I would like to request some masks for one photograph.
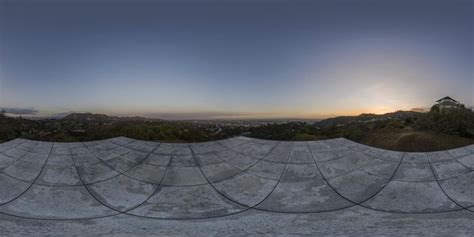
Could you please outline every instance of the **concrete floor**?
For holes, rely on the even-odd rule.
[[[154,143],[120,137],[99,141],[80,143],[48,143],[17,139],[0,145],[0,233],[11,234],[120,234],[219,235],[274,234],[335,234],[354,235],[447,234],[472,235],[474,223],[474,146],[439,152],[419,153],[408,153],[389,151],[366,146],[344,139],[304,142],[280,142],[240,137],[213,142],[184,144]]]

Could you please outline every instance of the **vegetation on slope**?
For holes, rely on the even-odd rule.
[[[152,120],[139,117],[124,118],[90,114],[74,114],[63,119],[35,121],[21,118],[11,118],[0,114],[0,142],[20,137],[34,140],[55,141],[85,141],[110,138],[120,136],[146,140],[172,142],[200,142],[221,139],[239,135],[244,135],[257,138],[277,140],[291,140],[296,141],[328,139],[342,137],[371,146],[400,151],[432,151],[449,149],[474,144],[474,112],[463,107],[447,111],[440,111],[435,105],[428,113],[398,112],[382,115],[371,115],[365,114],[358,116],[340,117],[313,124],[302,122],[275,123],[253,127],[234,125],[230,126],[215,124],[198,124],[181,121],[174,121]]]
[[[450,149],[464,146],[474,144],[474,112],[463,107],[456,109],[445,111],[441,111],[435,106],[427,113],[410,113],[396,112],[397,116],[393,113],[385,115],[371,116],[366,115],[338,117],[333,119],[324,120],[315,124],[315,126],[303,123],[298,123],[262,126],[252,130],[250,136],[258,138],[281,140],[305,140],[324,139],[342,137],[361,143],[372,146],[391,150],[406,151],[433,151]]]

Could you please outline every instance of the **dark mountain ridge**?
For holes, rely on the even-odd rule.
[[[127,117],[109,116],[104,114],[82,113],[72,113],[62,118],[62,120],[66,120],[80,122],[105,122],[126,121],[159,121],[159,119],[153,119],[142,117],[137,116],[131,117]]]
[[[407,118],[412,118],[422,113],[411,111],[398,111],[379,115],[377,114],[364,113],[356,116],[342,116],[326,119],[320,121],[315,123],[314,125],[319,127],[323,127],[340,126],[353,123],[362,123],[379,121],[390,120],[403,120]]]

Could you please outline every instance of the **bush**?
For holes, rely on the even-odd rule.
[[[443,111],[440,111],[437,106],[433,106],[430,112],[422,115],[417,119],[415,123],[415,127],[419,129],[430,130],[438,132],[466,137],[473,137],[473,134],[471,132],[474,127],[474,112],[470,110],[463,107],[456,109],[451,109]]]

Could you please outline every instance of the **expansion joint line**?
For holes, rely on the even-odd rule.
[[[117,170],[105,161],[102,159],[89,148],[82,143],[82,144],[88,151],[91,154],[98,160],[110,169],[117,173],[117,175],[112,177],[110,178],[112,178],[116,177],[120,175],[124,175],[126,177],[134,180],[137,181],[150,184],[155,185],[154,183],[145,182],[145,181],[132,177],[126,173],[133,169],[142,164],[156,151],[161,144],[160,142],[152,151],[147,154],[147,156],[132,166],[129,167],[123,171],[121,171]],[[118,155],[118,157],[121,157],[126,154],[121,154],[123,155]],[[102,180],[102,182],[108,180],[110,179],[104,179],[106,180]],[[89,186],[92,183],[88,183]],[[125,147],[125,148],[130,149],[130,148]],[[127,154],[131,152],[126,153]]]
[[[232,152],[234,152],[243,156],[251,158],[255,160],[253,163],[244,169],[240,169],[240,168],[228,163],[231,166],[239,170],[240,170],[240,172],[227,178],[228,179],[235,177],[244,172],[246,172],[258,164],[262,161],[266,161],[265,160],[252,157],[251,157],[247,155],[230,149],[224,146],[227,149]],[[275,147],[281,143],[280,141],[273,146],[272,147],[263,157],[267,157],[274,149]],[[265,178],[258,175],[252,174],[253,175],[262,178],[267,179],[269,178]],[[223,159],[222,159],[220,157],[218,157],[225,162],[227,162]],[[274,180],[273,178],[272,180]],[[276,179],[275,181],[277,181]]]
[[[2,171],[14,165],[23,160],[26,156],[31,151],[37,146],[38,146],[38,143],[36,143],[33,147],[27,150],[28,151],[22,150],[22,151],[26,152],[18,158],[15,158],[5,154],[2,155],[4,155],[15,160],[12,164],[10,164],[6,167],[0,168],[0,171]],[[14,149],[13,147],[12,149]],[[9,150],[11,150],[10,148]]]
[[[54,142],[51,146],[50,150],[47,157],[38,174],[24,191],[14,198],[4,203],[0,204],[0,207],[8,204],[18,199],[19,198],[31,189],[32,187],[37,181],[43,172],[48,162],[53,150],[55,144]]]
[[[252,209],[257,210],[261,210],[256,207],[258,206],[266,200],[274,191],[279,184],[282,177],[286,170],[286,164],[283,170],[271,191],[261,200],[257,203],[253,205],[250,206],[237,201],[232,198],[229,197],[222,192],[216,187],[215,186],[213,182],[209,180],[209,179],[202,170],[200,166],[198,165],[200,171],[203,176],[206,180],[209,185],[219,194],[224,198],[236,204],[245,208],[243,210],[225,215],[225,216],[237,214],[245,212]],[[194,151],[190,145],[190,147],[191,151],[196,163],[197,164],[199,163],[198,162]],[[280,142],[276,143],[278,144],[275,144],[265,156],[265,157],[269,155]],[[291,152],[291,148],[287,155],[286,159],[286,163],[287,165]],[[245,172],[244,170],[240,173]]]
[[[159,184],[153,184],[157,186],[157,187],[154,192],[145,199],[145,200],[138,204],[132,207],[125,210],[120,210],[107,204],[95,196],[88,186],[92,185],[90,184],[86,184],[83,179],[79,171],[78,165],[76,163],[74,159],[74,154],[72,154],[72,159],[80,180],[80,181],[84,187],[91,196],[92,197],[102,205],[107,208],[117,213],[109,216],[111,216],[120,214],[124,214],[131,215],[127,212],[129,212],[136,209],[142,205],[146,202],[154,195],[156,191],[161,185],[161,181],[163,180],[164,176],[162,178]],[[153,152],[157,150],[161,143],[160,143],[149,153],[147,157],[146,157],[140,162],[144,162]],[[106,162],[99,158],[94,154],[93,153],[94,156],[105,164],[111,169],[117,172],[117,171],[107,164]],[[130,177],[122,173],[114,177],[116,177],[122,175],[128,177]],[[92,153],[85,145],[86,149],[87,149]],[[128,170],[124,172],[124,173],[129,171]],[[135,166],[133,167],[135,167],[139,165],[139,164]],[[143,182],[138,180],[137,180],[139,182]]]
[[[445,190],[442,186],[439,180],[438,175],[433,167],[432,162],[429,160],[428,160],[431,171],[435,179],[438,186],[445,196],[452,202],[463,210],[465,210],[469,212],[474,212],[468,208],[470,208],[474,206],[466,207],[464,206],[459,203],[450,196]]]
[[[356,202],[348,198],[343,195],[332,185],[330,183],[326,176],[324,175],[315,158],[315,156],[308,143],[306,143],[307,147],[308,148],[313,159],[315,165],[323,179],[328,186],[334,192],[339,196],[345,200],[353,204],[353,206],[345,207],[348,208],[358,206],[369,209],[383,212],[396,213],[404,213],[402,212],[396,212],[383,210],[379,210],[375,208],[365,206],[362,204],[368,201],[377,195],[392,181],[394,177],[401,165],[405,157],[405,153],[404,153],[399,162],[397,166],[389,179],[382,187],[382,188],[364,200],[360,201],[361,202]],[[346,208],[341,208],[341,209],[345,209]]]

